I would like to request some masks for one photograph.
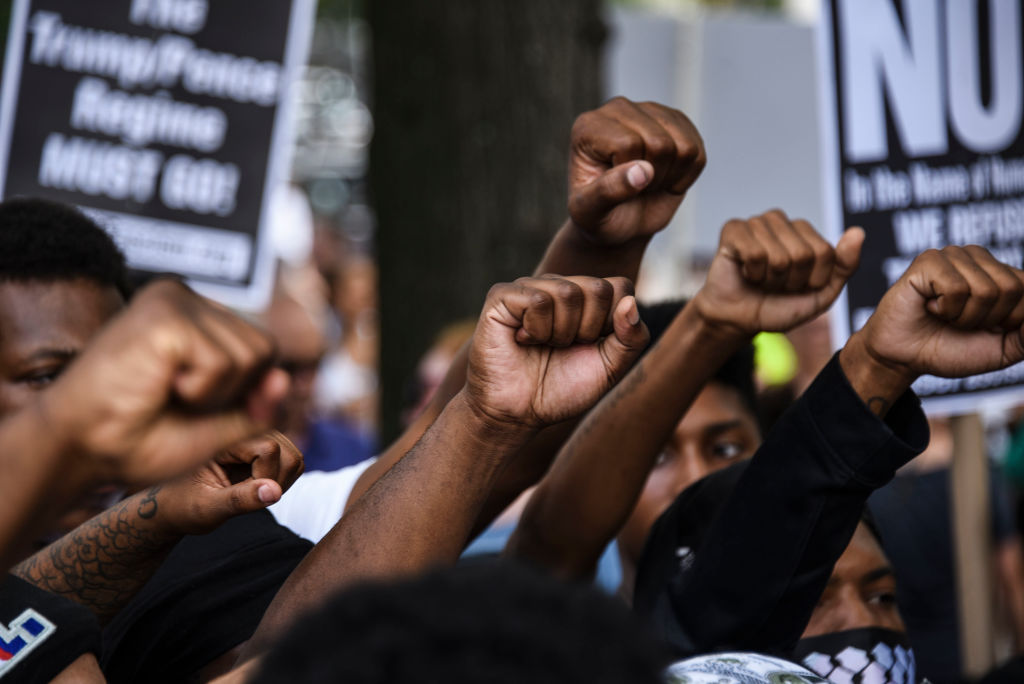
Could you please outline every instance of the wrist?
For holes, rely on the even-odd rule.
[[[705,339],[713,343],[739,345],[750,341],[758,331],[746,329],[742,324],[719,315],[720,308],[708,301],[708,296],[702,288],[692,299],[686,309],[691,310],[693,319],[692,323]]]
[[[592,229],[579,225],[570,217],[564,226],[564,234],[571,242],[572,246],[581,249],[610,250],[620,253],[625,250],[637,250],[641,255],[654,235],[644,235],[634,236],[621,241],[610,240],[602,236],[599,229]]]
[[[488,445],[518,447],[527,442],[540,429],[524,421],[499,415],[489,410],[473,397],[465,387],[453,397],[444,410],[480,442]]]
[[[871,347],[865,331],[861,330],[854,334],[839,353],[839,361],[841,369],[855,391],[868,408],[883,418],[890,407],[903,393],[907,391],[917,378],[917,374],[904,364],[888,360],[874,352]]]

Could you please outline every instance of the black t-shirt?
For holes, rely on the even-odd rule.
[[[165,562],[143,588],[104,630],[102,667],[110,682],[181,682],[221,655],[249,639],[279,588],[312,547],[311,543],[278,524],[268,512],[261,511],[233,518],[212,533],[185,538],[174,548]]]
[[[50,681],[81,656],[91,652],[98,656],[100,648],[100,625],[91,611],[69,600],[42,590],[13,575],[7,575],[0,583],[0,676],[5,682],[42,683]]]

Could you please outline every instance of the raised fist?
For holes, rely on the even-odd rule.
[[[595,241],[604,244],[621,244],[636,238],[650,237],[668,224],[688,189],[702,172],[706,162],[703,141],[693,124],[679,111],[654,103],[635,103],[618,96],[596,110],[578,116],[572,130],[569,169],[569,213],[573,222]]]
[[[885,295],[863,329],[855,333],[848,344],[861,345],[870,358],[889,369],[908,384],[921,374],[932,374],[944,377],[962,377],[1000,369],[1024,360],[1024,340],[1021,335],[1024,322],[1024,272],[999,262],[984,248],[974,245],[963,247],[951,246],[922,253]]]
[[[287,388],[287,375],[272,368],[274,350],[268,336],[220,306],[207,301],[176,281],[159,281],[139,293],[124,312],[114,319],[53,385],[39,395],[40,410],[66,453],[76,455],[75,469],[91,480],[123,482],[132,485],[152,484],[185,473],[210,459],[217,451],[268,428],[275,407]]]
[[[723,226],[719,248],[712,262],[705,285],[694,298],[692,304],[706,321],[719,327],[733,330],[737,335],[750,336],[762,331],[786,331],[827,311],[859,263],[864,234],[860,228],[849,229],[834,248],[818,235],[810,224],[802,220],[790,221],[782,211],[774,210],[745,221],[731,220]]]
[[[304,465],[302,454],[288,438],[275,430],[263,435],[245,440],[221,452],[209,462],[191,473],[154,488],[161,488],[153,495],[160,498],[160,511],[166,523],[179,534],[203,534],[213,530],[234,516],[263,509],[277,502],[302,473]]]
[[[496,284],[488,294],[470,349],[466,394],[476,410],[501,423],[537,428],[572,418],[592,407],[600,397],[624,375],[650,339],[646,328],[639,316],[630,281],[621,278],[563,277],[549,276],[523,279],[510,284]]]

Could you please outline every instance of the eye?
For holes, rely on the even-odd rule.
[[[870,595],[867,600],[870,605],[886,607],[895,607],[897,604],[896,596],[894,592],[882,591]]]
[[[711,450],[712,454],[716,459],[727,460],[732,460],[737,458],[743,454],[745,449],[744,445],[735,441],[720,441],[714,443]]]
[[[59,377],[64,368],[64,363],[56,366],[51,365],[30,370],[17,378],[16,381],[33,389],[43,389]]]

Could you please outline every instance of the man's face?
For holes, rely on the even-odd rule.
[[[82,350],[107,321],[124,306],[124,301],[116,288],[103,286],[84,279],[63,281],[0,283],[0,418],[26,405],[36,392],[46,388]],[[98,492],[59,522],[60,529],[70,529],[104,509],[109,502],[102,492]]]
[[[676,428],[649,477],[637,504],[618,537],[620,547],[627,557],[638,563],[647,536],[654,523],[684,489],[705,476],[739,461],[750,458],[762,442],[756,419],[737,390],[718,382],[709,382],[697,397]]]
[[[825,590],[814,611],[803,636],[808,637],[867,627],[878,627],[905,633],[905,627],[899,614],[896,602],[896,588],[893,572],[877,540],[862,522],[857,528],[849,545],[837,562]]]

